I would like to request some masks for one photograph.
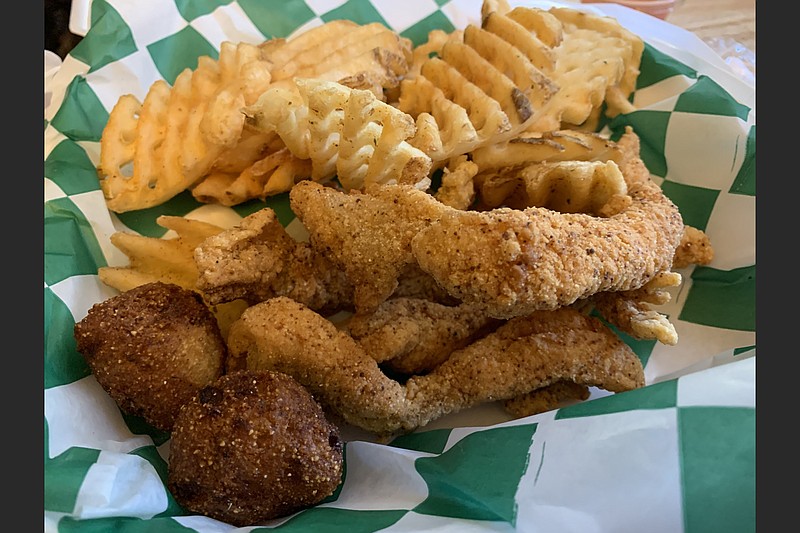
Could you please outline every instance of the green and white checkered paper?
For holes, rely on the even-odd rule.
[[[673,347],[623,337],[644,362],[648,387],[615,395],[594,391],[590,401],[524,419],[511,420],[494,405],[439,419],[423,430],[382,445],[352,431],[345,448],[346,472],[342,486],[319,506],[260,527],[289,531],[406,532],[410,531],[651,532],[749,532],[755,530],[755,128],[754,89],[703,57],[707,50],[667,24],[609,3],[591,7],[561,4],[613,15],[647,42],[634,102],[638,110],[604,125],[613,137],[631,124],[642,139],[643,157],[652,175],[680,209],[686,223],[706,231],[717,253],[710,266],[683,269],[684,283],[663,310],[675,325],[681,341]],[[96,175],[100,136],[111,109],[121,94],[132,93],[142,100],[155,79],[171,81],[202,54],[216,58],[223,40],[257,43],[272,37],[284,37],[333,19],[346,18],[361,23],[380,21],[419,44],[433,27],[449,30],[478,22],[481,1],[256,0],[94,0],[91,29],[48,84],[52,100],[45,110],[45,325],[45,506],[45,532],[145,531],[223,533],[236,528],[183,510],[165,488],[170,436],[122,413],[97,383],[75,347],[73,328],[93,304],[116,294],[97,278],[98,267],[125,265],[128,258],[110,244],[109,235],[122,230],[160,238],[167,232],[154,222],[160,214],[181,215],[228,225],[265,206],[273,207],[286,224],[293,218],[285,195],[230,208],[199,204],[187,192],[156,208],[117,215],[107,211]],[[529,2],[525,5],[549,7],[554,2]]]

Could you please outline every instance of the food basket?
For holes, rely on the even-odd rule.
[[[544,7],[559,5],[611,16],[646,41],[634,101],[637,109],[602,124],[611,137],[632,126],[642,140],[642,157],[654,179],[679,208],[686,223],[707,232],[716,251],[712,264],[682,269],[683,283],[662,310],[675,326],[680,339],[676,347],[621,336],[642,360],[647,386],[614,395],[594,390],[589,400],[530,417],[513,419],[491,404],[444,417],[415,432],[384,443],[345,427],[345,480],[333,495],[313,508],[257,526],[282,531],[559,531],[742,532],[755,530],[755,91],[694,35],[652,17],[615,4],[580,5],[530,1],[524,5]],[[215,55],[224,40],[258,43],[270,37],[288,36],[328,20],[343,18],[362,23],[379,21],[419,44],[433,28],[451,30],[479,20],[480,1],[415,0],[399,3],[373,0],[267,2],[252,0],[174,1],[95,0],[91,6],[91,28],[48,82],[49,102],[45,109],[44,398],[45,432],[44,520],[47,532],[138,531],[223,533],[238,528],[182,510],[166,488],[170,435],[122,413],[99,385],[76,349],[73,328],[93,304],[117,294],[98,280],[98,267],[126,265],[128,259],[110,243],[110,235],[121,230],[159,238],[167,233],[155,220],[162,213],[230,224],[268,205],[287,223],[293,218],[286,194],[230,207],[200,204],[186,192],[155,208],[118,214],[108,211],[96,175],[100,137],[112,106],[123,93],[142,98],[155,79],[171,81],[183,68],[195,66],[198,55]]]

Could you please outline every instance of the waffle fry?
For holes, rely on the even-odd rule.
[[[486,206],[492,208],[503,206],[519,209],[524,209],[531,206],[544,207],[564,213],[580,213],[599,214],[614,196],[627,196],[627,187],[618,166],[612,161],[604,162],[563,161],[555,162],[532,163],[520,171],[508,174],[492,174],[483,177],[479,187],[481,199]]]
[[[172,87],[162,80],[155,81],[138,110],[135,97],[125,94],[113,108],[101,139],[100,183],[110,210],[120,213],[161,204],[200,181],[222,152],[240,139],[245,119],[238,110],[251,98],[264,89],[270,80],[266,64],[258,57],[258,48],[247,44],[222,43],[218,62],[206,56],[199,58],[196,70],[185,69],[176,79]],[[132,164],[133,173],[126,173],[123,169]]]
[[[569,87],[569,91],[558,91],[547,104],[547,111],[529,127],[529,131],[546,131],[580,126],[584,129],[592,131],[596,128],[603,103],[608,103],[606,115],[612,117],[621,112],[630,112],[633,106],[627,100],[635,87],[644,45],[642,39],[625,29],[614,18],[598,16],[568,8],[552,8],[548,11],[562,23],[563,37],[559,45],[554,48],[556,62],[554,70],[548,73],[559,87]]]
[[[484,147],[474,151],[471,155],[472,159],[483,173],[503,169],[512,169],[522,167],[530,163],[548,161],[601,161],[612,160],[619,163],[622,156],[618,145],[602,135],[574,130],[561,130],[541,133],[526,133],[507,142]]]
[[[536,114],[557,89],[548,77],[532,63],[519,47],[486,29],[469,24],[463,32],[454,32],[445,40],[441,34],[430,33],[431,40],[422,47],[436,54],[421,61],[417,55],[411,73],[401,82],[397,107],[415,118],[418,130],[425,133],[412,139],[413,144],[430,155],[437,166],[442,166],[445,160],[470,152],[480,147],[506,140],[525,130]],[[519,40],[527,33],[529,43],[533,43],[534,36],[520,27]],[[498,29],[497,24],[490,24],[491,28]]]
[[[406,141],[415,134],[414,124],[410,117],[397,109],[377,99],[372,92],[348,88],[338,83],[312,79],[295,79],[297,89],[303,99],[299,102],[292,91],[276,87],[266,91],[256,103],[245,110],[253,127],[266,132],[274,131],[285,143],[290,152],[299,159],[309,159],[311,163],[311,180],[323,183],[336,175],[345,189],[361,189],[370,184],[391,181],[414,184],[425,190],[429,185],[430,157]]]

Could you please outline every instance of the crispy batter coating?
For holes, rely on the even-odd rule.
[[[478,307],[467,305],[453,307],[418,298],[394,298],[382,303],[374,313],[353,316],[347,323],[345,329],[373,359],[397,373],[410,375],[427,373],[443,361],[455,350],[465,346],[490,328],[498,325],[499,321],[489,317]]]
[[[656,276],[650,281],[640,288],[628,291],[612,292],[602,292],[594,295],[586,302],[595,308],[607,321],[634,338],[642,340],[649,340],[654,339],[666,345],[675,345],[678,341],[678,335],[674,326],[666,316],[652,309],[650,305],[662,305],[670,301],[672,295],[664,289],[679,286],[682,280],[681,274],[672,272],[663,272]]]
[[[669,270],[684,227],[678,208],[666,197],[660,187],[650,179],[648,171],[639,157],[639,139],[631,130],[618,141],[624,155],[620,166],[633,202],[629,208],[608,218],[600,218],[581,213],[560,213],[536,206],[521,210],[500,208],[485,212],[451,210],[416,235],[411,243],[414,256],[423,270],[429,273],[452,295],[463,301],[485,305],[491,315],[500,318],[519,316],[538,310],[555,309],[602,291],[622,291],[639,288],[661,272]]]
[[[289,374],[310,390],[319,401],[349,423],[380,435],[411,431],[441,416],[485,402],[512,398],[562,380],[598,387],[614,392],[630,390],[645,385],[642,364],[631,349],[598,320],[570,308],[541,312],[511,320],[489,335],[455,352],[426,376],[413,376],[403,385],[383,375],[377,364],[353,338],[307,307],[283,296],[249,307],[232,327],[228,342],[233,369],[273,370]]]
[[[245,526],[284,516],[318,503],[333,493],[341,481],[343,470],[343,448],[338,428],[326,419],[323,410],[307,390],[289,376],[276,372],[250,372],[244,371],[225,375],[199,391],[181,410],[176,421],[170,448],[168,486],[175,499],[187,509],[238,526]]]
[[[354,307],[359,313],[372,312],[396,290],[400,273],[415,263],[452,297],[462,302],[483,305],[495,319],[522,316],[537,310],[552,310],[603,291],[636,290],[660,273],[669,270],[685,227],[679,211],[653,180],[639,156],[639,138],[629,129],[617,143],[622,154],[619,164],[632,202],[608,218],[579,213],[561,213],[537,206],[521,210],[499,208],[483,212],[458,210],[442,204],[430,195],[408,186],[390,185],[368,188],[366,193],[346,193],[311,182],[299,183],[290,193],[292,208],[310,232],[310,244],[342,271],[355,288]]]
[[[519,418],[530,416],[558,408],[566,402],[580,400],[587,400],[590,394],[587,386],[564,380],[549,385],[520,396],[503,401],[503,408],[510,414]]]
[[[414,260],[410,245],[411,239],[437,216],[435,207],[446,208],[427,193],[410,186],[400,186],[405,194],[393,194],[394,187],[386,188],[379,186],[368,187],[366,194],[355,190],[348,193],[310,181],[296,184],[290,193],[291,208],[309,232],[311,245],[343,272],[355,289],[354,304],[357,312],[371,312],[398,288],[398,278]]]
[[[682,236],[680,244],[676,250],[672,267],[676,269],[683,268],[692,264],[703,265],[709,264],[714,259],[714,250],[707,234],[700,229],[687,225]]]
[[[171,430],[180,407],[198,391],[222,375],[227,349],[214,316],[197,293],[173,284],[151,282],[132,289],[92,306],[85,318],[75,324],[74,333],[78,351],[82,354],[98,382],[124,412],[142,417],[154,427],[167,431]]]
[[[200,273],[197,285],[209,302],[216,305],[236,301],[252,304],[278,296],[287,296],[323,314],[353,309],[354,288],[342,269],[331,263],[329,259],[307,243],[297,241],[285,231],[271,208],[264,208],[244,218],[239,225],[201,242],[194,251],[194,260]],[[449,305],[458,305],[458,301],[445,292],[430,275],[420,270],[416,263],[412,261],[400,273],[396,288],[390,297],[407,297],[422,298]]]
[[[265,208],[244,218],[238,226],[206,239],[195,249],[194,256],[200,275],[196,285],[211,303],[227,302],[240,298],[252,304],[277,296],[287,296],[303,303],[314,309],[322,312],[349,307],[352,300],[353,287],[340,270],[336,268],[322,255],[317,253],[306,243],[295,240],[286,231],[272,209]]]

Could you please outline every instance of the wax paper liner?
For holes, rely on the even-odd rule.
[[[603,125],[612,138],[631,125],[642,138],[642,156],[655,180],[679,207],[686,223],[706,231],[717,253],[711,265],[683,269],[684,283],[662,311],[669,315],[680,337],[677,347],[639,341],[620,335],[644,362],[647,387],[611,396],[595,390],[590,401],[514,421],[494,404],[438,419],[422,430],[382,445],[345,427],[345,480],[335,494],[314,508],[259,526],[287,531],[427,531],[734,532],[755,530],[755,88],[737,77],[707,46],[684,30],[617,5],[562,5],[612,16],[645,39],[646,46],[634,101],[638,110]],[[143,531],[227,532],[237,528],[183,510],[165,488],[170,436],[122,413],[96,382],[76,348],[72,329],[92,305],[116,294],[96,277],[98,267],[126,265],[128,259],[110,243],[109,236],[119,230],[164,237],[154,219],[165,213],[230,224],[267,205],[288,225],[293,217],[285,195],[230,208],[198,204],[187,192],[156,208],[117,215],[107,211],[96,175],[100,136],[109,112],[121,94],[130,93],[142,99],[152,82],[161,78],[171,82],[184,67],[194,67],[199,54],[215,57],[223,40],[253,42],[287,35],[339,17],[362,23],[380,21],[419,44],[433,27],[449,30],[478,22],[480,1],[413,0],[404,2],[335,1],[93,1],[90,30],[48,82],[49,104],[45,109],[44,397],[45,427],[44,512],[46,532]],[[532,6],[551,7],[555,2],[527,2]]]

